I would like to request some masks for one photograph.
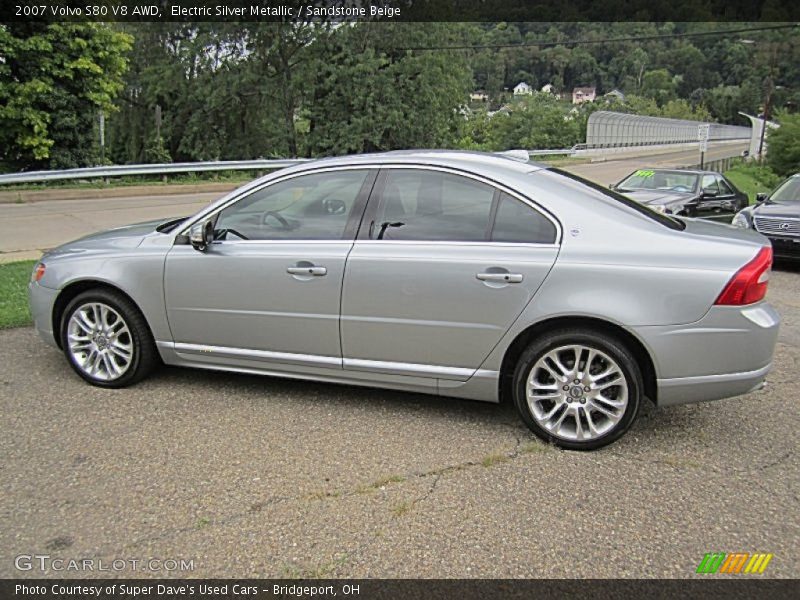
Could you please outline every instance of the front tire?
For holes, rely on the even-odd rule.
[[[546,441],[566,449],[579,450],[593,450],[607,445],[619,439],[629,428],[638,414],[643,392],[643,379],[636,361],[625,345],[615,338],[603,333],[578,329],[562,329],[547,334],[535,340],[522,354],[515,370],[513,382],[514,403],[522,419],[534,434]]]
[[[112,290],[97,289],[86,291],[78,295],[68,304],[61,321],[61,337],[62,347],[68,361],[77,374],[92,385],[109,388],[119,388],[131,385],[139,381],[151,372],[159,361],[152,335],[143,316],[137,307],[125,296]]]

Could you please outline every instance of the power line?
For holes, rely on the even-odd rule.
[[[460,45],[440,46],[425,46],[398,48],[396,50],[420,51],[459,50],[505,49],[510,48],[568,46],[598,44],[632,41],[648,41],[668,39],[713,36],[778,30],[795,28],[799,25],[795,23],[778,25],[702,32],[690,32],[641,36],[628,36],[624,37],[586,40],[548,41],[539,41],[503,44]]]

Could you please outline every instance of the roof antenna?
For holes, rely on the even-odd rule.
[[[507,158],[517,161],[526,163],[529,162],[530,156],[528,151],[523,149],[513,149],[507,151],[496,153]]]

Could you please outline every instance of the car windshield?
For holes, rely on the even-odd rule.
[[[618,191],[665,190],[680,192],[691,192],[695,189],[698,177],[698,174],[675,171],[666,171],[650,169],[640,169],[630,175],[617,185]]]
[[[787,180],[777,188],[775,192],[771,195],[770,200],[777,202],[800,202],[800,175],[797,175]]]

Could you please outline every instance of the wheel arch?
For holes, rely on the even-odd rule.
[[[501,401],[507,398],[511,398],[513,374],[518,361],[525,349],[538,337],[554,330],[566,327],[580,327],[617,338],[628,348],[635,358],[642,373],[645,394],[652,402],[657,403],[657,391],[656,370],[652,357],[643,343],[629,331],[617,324],[596,317],[578,316],[560,316],[541,321],[530,326],[521,332],[517,336],[507,348],[502,359],[499,383],[499,397]]]
[[[117,286],[102,280],[92,279],[81,279],[83,280],[74,281],[63,288],[57,296],[53,306],[52,315],[53,336],[59,348],[63,350],[61,338],[61,324],[64,312],[71,301],[80,294],[89,290],[96,290],[100,289],[120,294],[124,297],[140,312],[152,335],[152,328],[146,316],[137,303],[129,294]]]

